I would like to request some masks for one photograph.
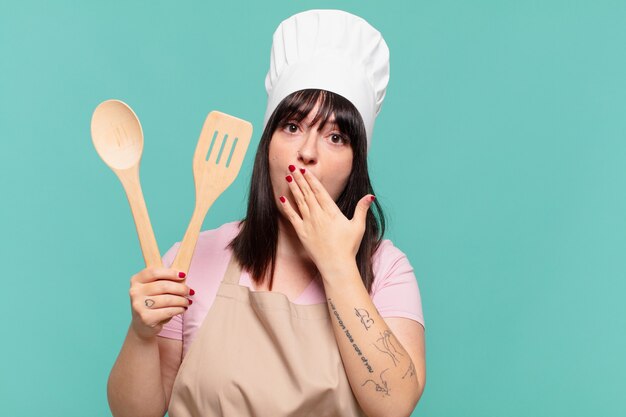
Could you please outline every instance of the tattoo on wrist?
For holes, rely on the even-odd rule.
[[[409,378],[412,377],[416,377],[416,371],[413,362],[411,361],[408,369],[402,378],[403,379],[408,376]]]
[[[383,377],[383,374],[390,368],[388,368],[381,372],[380,377],[381,382],[380,384],[373,380],[374,379],[369,379],[365,381],[361,386],[365,386],[368,382],[372,384],[376,391],[377,392],[381,392],[383,396],[390,396],[389,392],[390,392],[387,382]]]
[[[357,317],[359,317],[366,330],[370,330],[368,329],[374,324],[374,320],[370,318],[370,316],[366,309],[359,309],[355,308],[355,312]]]
[[[337,320],[338,324],[343,331],[346,336],[357,354],[368,371],[370,373],[375,373],[367,358],[355,342],[349,331],[346,327],[341,318],[335,306],[330,298],[328,298],[328,302],[333,314]]]

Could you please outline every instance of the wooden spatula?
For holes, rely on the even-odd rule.
[[[203,221],[210,207],[226,188],[231,185],[239,172],[252,135],[252,125],[247,121],[216,111],[211,111],[207,117],[203,126],[193,158],[193,172],[196,191],[196,199],[195,208],[189,225],[171,267],[178,271],[188,272],[191,261]]]

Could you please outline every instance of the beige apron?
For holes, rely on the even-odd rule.
[[[170,417],[210,417],[214,416],[235,417],[284,417],[288,416],[335,417],[364,416],[351,390],[339,352],[326,304],[300,305],[291,303],[284,294],[275,292],[256,292],[238,284],[242,270],[232,257],[214,302],[204,320],[181,365],[174,384],[168,412]]]

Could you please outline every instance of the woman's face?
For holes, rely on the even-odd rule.
[[[269,163],[270,175],[275,199],[278,200],[280,196],[285,196],[290,202],[294,209],[298,210],[285,178],[289,173],[288,165],[294,165],[297,169],[304,168],[312,173],[323,185],[335,202],[345,187],[352,168],[353,152],[348,138],[342,134],[334,123],[334,115],[329,119],[322,130],[318,132],[319,122],[312,126],[310,124],[317,112],[317,104],[302,122],[288,120],[274,131],[269,146]]]

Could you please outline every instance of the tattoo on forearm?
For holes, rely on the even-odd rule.
[[[402,378],[403,379],[408,376],[409,378],[414,376],[416,375],[416,371],[413,362],[411,361],[408,369]]]
[[[364,386],[369,382],[373,384],[377,392],[381,392],[384,396],[389,396],[390,389],[389,388],[387,382],[383,377],[383,375],[389,368],[381,372],[380,377],[381,382],[380,384],[373,380],[374,379],[368,379],[361,385]]]
[[[398,366],[399,360],[396,355],[404,356],[394,345],[392,341],[392,333],[387,330],[383,333],[380,333],[380,337],[374,345],[379,351],[388,355],[392,359],[394,366]]]
[[[359,317],[366,330],[370,330],[368,329],[374,324],[374,320],[370,318],[369,313],[364,309],[359,309],[355,308],[355,310],[357,317]]]
[[[355,342],[349,331],[344,324],[331,299],[329,297],[328,302],[329,304],[334,316],[336,317],[338,324],[345,334],[357,354],[360,358],[364,366],[365,366],[369,373],[373,373],[374,371],[367,358]]]

